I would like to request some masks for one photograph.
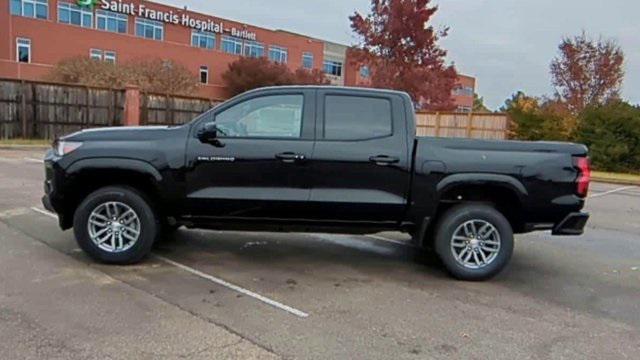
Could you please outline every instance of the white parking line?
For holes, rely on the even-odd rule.
[[[192,274],[232,290],[248,296],[279,309],[285,311],[302,318],[307,318],[309,314],[266,297],[241,287],[195,269],[188,266],[158,255],[154,255],[154,257],[164,262],[177,267]]]
[[[274,307],[292,314],[301,318],[305,318],[309,317],[309,314],[274,300],[241,287],[188,266],[158,255],[153,255],[156,259],[176,267],[204,279],[225,287],[229,289],[253,298]],[[45,210],[36,207],[32,207],[31,210],[46,216],[56,219],[59,218],[55,214]]]
[[[35,163],[42,163],[40,164],[44,163],[44,160],[40,159],[32,158],[24,158],[25,161]]]
[[[595,195],[591,195],[587,198],[595,198],[609,195],[623,191],[633,189],[637,187],[635,186],[627,186],[629,187],[624,187],[601,193],[593,194]]]
[[[53,218],[57,220],[58,218],[58,216],[57,215],[53,213],[36,207],[32,207],[31,210],[32,210],[46,216]]]

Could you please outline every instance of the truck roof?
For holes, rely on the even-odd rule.
[[[395,90],[385,89],[370,88],[356,87],[340,86],[328,85],[286,85],[284,86],[274,86],[258,88],[248,91],[247,93],[264,90],[289,89],[301,89],[324,90],[331,90],[348,91],[356,93],[376,93],[395,94],[405,96],[409,95],[405,92]]]

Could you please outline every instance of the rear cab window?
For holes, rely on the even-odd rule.
[[[335,95],[327,94],[324,98],[324,119],[321,137],[325,140],[352,141],[374,139],[388,137],[393,135],[393,122],[391,101],[387,98],[362,95]]]

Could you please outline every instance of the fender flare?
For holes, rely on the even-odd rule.
[[[163,178],[159,171],[157,169],[147,162],[140,160],[121,158],[94,158],[90,159],[85,159],[74,162],[67,170],[67,176],[75,176],[86,170],[121,170],[132,171],[146,175],[151,176],[156,183],[160,183]]]
[[[521,202],[529,195],[527,189],[519,180],[512,176],[500,174],[474,173],[463,173],[461,174],[454,174],[446,177],[438,183],[436,189],[438,200],[449,190],[458,186],[475,185],[489,185],[503,187],[515,193]]]
[[[64,187],[69,191],[69,187],[74,187],[78,178],[86,171],[88,172],[98,170],[121,170],[134,172],[144,176],[148,176],[156,188],[155,190],[159,190],[161,185],[162,177],[159,171],[150,164],[144,161],[124,158],[89,158],[76,161],[69,165],[64,172],[65,182]],[[73,212],[67,213],[73,209],[68,209],[60,214],[60,225],[64,230],[72,227]]]
[[[439,203],[443,194],[452,189],[459,186],[474,185],[484,185],[499,186],[515,193],[521,204],[528,195],[528,192],[524,185],[517,179],[509,175],[480,173],[464,173],[460,174],[453,174],[442,179],[436,186],[436,203]],[[424,247],[425,245],[427,231],[435,217],[425,217],[419,229],[419,245]]]

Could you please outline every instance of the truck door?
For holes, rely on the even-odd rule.
[[[252,218],[288,219],[303,216],[306,203],[310,196],[310,185],[307,160],[312,156],[315,121],[315,90],[280,90],[250,93],[211,111],[195,124],[188,142],[187,153],[186,194],[190,215],[197,216],[237,219]],[[207,123],[213,122],[219,130],[217,144],[203,143],[197,138],[197,132]]]
[[[311,165],[312,185],[310,204],[315,210],[316,216],[332,221],[397,222],[401,220],[407,205],[411,166],[411,159],[407,136],[408,132],[402,100],[399,96],[372,92],[360,93],[344,89],[318,90],[318,119],[316,131],[317,139]]]

